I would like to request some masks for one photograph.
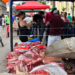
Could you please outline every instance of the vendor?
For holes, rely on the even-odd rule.
[[[16,17],[19,17],[18,23],[16,22],[14,22],[13,27],[14,28],[18,28],[19,30],[19,39],[22,41],[20,42],[24,42],[28,41],[28,35],[30,34],[30,30],[29,29],[31,25],[32,19],[30,18],[25,18],[25,13],[20,11],[20,13],[19,11],[16,15]]]

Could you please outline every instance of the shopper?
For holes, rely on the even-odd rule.
[[[45,22],[47,27],[46,28],[46,41],[48,41],[49,30],[50,26],[49,24],[50,18],[51,20],[54,16],[53,15],[53,11],[58,9],[55,7],[54,8],[53,6],[52,11],[46,13],[45,18]]]
[[[72,17],[72,21],[74,32],[74,38],[75,36],[75,16]]]
[[[41,19],[39,27],[39,38],[42,42],[44,32],[46,27],[44,21],[44,12],[42,11],[40,11],[39,14],[41,17]]]
[[[14,13],[12,17],[12,23],[13,25],[15,18],[16,20],[15,15],[17,14]]]
[[[67,17],[69,20],[69,22],[72,22],[72,18],[70,14],[71,13],[68,13],[68,17]]]
[[[27,19],[26,18],[24,22],[25,15],[26,14],[22,12],[18,12],[16,15],[16,17],[19,17],[19,22],[18,23],[14,22],[13,27],[14,28],[19,28],[19,40],[20,38],[21,42],[25,42],[28,41],[28,35],[30,34],[30,30],[28,29],[31,24],[30,22],[33,20]]]
[[[4,46],[1,36],[0,37],[0,42],[2,46],[3,48]]]
[[[9,14],[5,17],[6,29],[6,37],[9,37]]]
[[[64,16],[62,19],[64,22],[70,22],[68,18],[67,17],[67,11],[66,13],[65,11]]]
[[[72,22],[75,23],[75,17],[73,15],[72,20]]]
[[[0,26],[2,26],[2,14],[0,14]]]
[[[45,29],[44,16],[44,11],[41,11],[38,13],[40,17],[39,30],[39,38],[41,42],[43,38],[43,36]]]
[[[61,16],[60,14],[61,18],[62,18],[64,14],[64,12],[61,12]]]
[[[53,16],[49,21],[50,24],[48,25],[50,25],[48,38],[48,42],[47,46],[49,46],[53,43],[58,40],[61,40],[61,36],[63,33],[63,29],[64,23],[60,16],[59,17],[59,13],[58,10],[54,10],[56,11],[53,11]]]
[[[46,26],[48,25],[50,20],[53,16],[53,11],[58,9],[55,7],[53,7],[51,12],[47,12],[45,16],[45,20]]]
[[[34,33],[33,32],[35,39],[36,37],[40,39],[41,42],[42,40],[45,27],[45,25],[43,21],[43,17],[44,13],[45,12],[41,11],[39,13],[34,15],[33,17],[34,25],[33,24],[34,31],[33,29]]]
[[[4,31],[5,23],[5,17],[3,13],[2,16],[2,27]]]
[[[9,16],[8,14],[5,18],[6,24],[8,27],[9,23]]]

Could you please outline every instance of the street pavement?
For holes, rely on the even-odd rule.
[[[1,42],[0,45],[0,73],[5,72],[7,72],[6,67],[6,62],[7,64],[6,58],[8,54],[10,51],[10,38],[6,38],[6,33],[5,29],[3,30],[1,26],[0,28],[0,35],[2,38],[3,44],[4,42],[4,47],[1,46]],[[18,38],[19,37],[14,37],[14,41],[13,39],[14,43],[16,42],[20,42]],[[16,36],[16,33],[13,34]]]
[[[7,72],[6,67],[6,62],[7,64],[6,58],[9,52],[11,52],[10,47],[10,38],[6,38],[6,33],[5,29],[3,30],[1,26],[0,29],[0,35],[2,38],[3,44],[4,42],[4,46],[3,48],[0,43],[0,47],[0,73],[5,72]],[[16,32],[13,33],[14,37],[13,41],[14,45],[17,41],[17,43],[21,43],[16,33]],[[46,41],[44,40],[45,38],[44,36],[43,41],[44,42]],[[44,33],[44,35],[45,35],[45,34]]]

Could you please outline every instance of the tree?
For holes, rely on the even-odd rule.
[[[46,5],[46,2],[42,1],[39,2]]]
[[[63,7],[62,10],[63,12],[67,9]]]

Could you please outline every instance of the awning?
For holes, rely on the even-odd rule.
[[[45,5],[36,1],[27,1],[27,2],[21,5],[16,6],[16,10],[27,10],[40,9],[47,9],[51,7],[49,5]]]
[[[45,0],[48,1],[75,1],[75,0]],[[38,0],[12,0],[15,1],[40,1]]]
[[[19,11],[26,12],[40,12],[42,10],[37,10],[33,9],[35,10],[21,10]]]

